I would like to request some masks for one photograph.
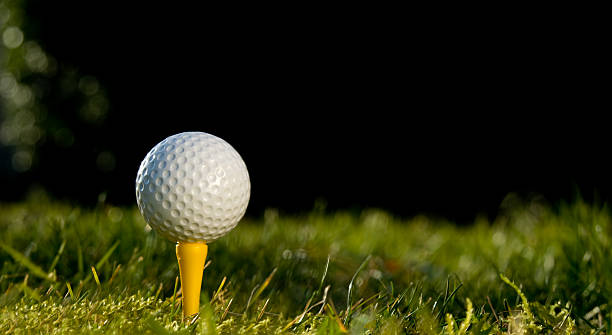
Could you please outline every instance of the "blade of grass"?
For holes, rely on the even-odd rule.
[[[363,269],[364,268],[371,257],[371,255],[368,255],[358,268],[356,272],[354,274],[350,282],[348,287],[347,300],[347,305],[345,318],[345,322],[347,322],[349,318],[351,309],[351,303],[350,301],[353,288],[354,282],[358,275]]]
[[[227,315],[229,311],[229,309],[233,301],[233,298],[231,298],[228,303],[225,309],[223,314],[222,315],[220,321],[223,321]]]
[[[81,299],[85,297],[85,295],[81,295],[81,293],[82,293],[86,283],[84,281],[80,281],[75,293],[76,301],[80,301]]]
[[[387,295],[384,292],[382,295],[379,293],[375,293],[375,294],[368,298],[364,300],[363,299],[356,303],[350,308],[353,310],[359,308],[364,305],[368,303],[375,298],[378,297],[379,299]]]
[[[114,277],[115,279],[118,273],[121,268],[121,264],[118,264],[113,272],[109,281],[109,283],[112,283],[114,279]],[[161,283],[160,284],[161,286]]]
[[[158,301],[156,300],[158,299],[160,294],[163,287],[163,282],[160,282],[160,284],[156,292],[154,297],[154,301]]]
[[[84,266],[83,253],[79,239],[77,239],[77,266],[79,278],[82,278],[82,276],[84,273]]]
[[[226,281],[227,277],[225,276],[224,276],[221,283],[218,288],[213,295],[213,296],[210,302],[213,303],[221,291]]]
[[[498,317],[496,312],[492,304],[490,297],[487,294],[486,298],[488,302],[490,308],[496,320],[497,324],[501,324],[500,321],[499,317]]]
[[[255,300],[260,296],[264,289],[268,286],[271,281],[271,280],[277,271],[278,268],[274,268],[273,270],[262,284],[255,294],[253,299]]]
[[[245,310],[245,314],[247,312],[249,307],[252,305],[251,302],[255,302],[259,296],[260,296],[263,291],[269,284],[274,275],[277,271],[278,268],[274,268],[273,270],[266,279],[252,296],[252,300],[250,297]]]
[[[258,322],[260,321],[262,316],[263,316],[265,310],[270,300],[270,298],[267,298],[265,302],[256,320],[256,322]]]
[[[95,268],[101,268],[107,261],[119,244],[119,240],[113,244],[96,264],[95,263]],[[91,273],[85,278],[84,283],[88,283],[91,279],[92,277],[92,273]]]
[[[74,300],[74,294],[71,286],[69,282],[66,282],[66,287],[67,285],[68,292],[72,300]]]
[[[455,296],[457,292],[463,285],[464,284],[460,283],[459,284],[452,292],[449,296],[445,297],[445,298],[438,314],[438,316],[442,314],[439,314],[444,312],[442,311],[446,311],[446,307],[449,301]]]
[[[331,285],[327,285],[324,290],[323,296],[321,301],[322,305],[320,310],[318,311],[317,315],[320,315],[323,311],[326,304],[326,300],[327,300],[328,293],[331,287]]]
[[[103,266],[111,255],[115,249],[116,249],[120,242],[118,241],[111,246],[111,247],[103,256],[95,265],[96,268],[99,268]]]
[[[50,273],[54,270],[59,260],[59,259],[63,252],[66,244],[66,240],[64,239],[61,244],[56,255],[53,260],[47,272]]]
[[[297,322],[298,323],[300,323],[303,319],[305,315],[309,309],[309,307],[312,301],[312,298],[310,298],[307,303],[305,308],[304,309],[303,313],[302,313]]]
[[[323,286],[325,279],[327,275],[330,262],[330,255],[328,255],[327,258],[326,265],[321,279],[320,284],[316,292],[317,295],[321,290]]]
[[[176,276],[175,281],[175,283],[172,297],[171,302],[171,307],[172,315],[173,317],[176,313],[178,309],[174,307],[176,307],[177,291],[179,280],[179,276]]]
[[[332,300],[329,301],[331,302],[327,304],[328,314],[328,316],[334,320],[337,324],[339,328],[339,330],[343,333],[348,333],[348,331],[342,322],[335,309]]]
[[[320,293],[327,275],[330,262],[331,255],[327,256],[326,266],[325,266],[323,274],[320,281],[320,284],[316,291],[313,292],[309,300],[307,305]],[[322,304],[321,308],[318,314],[320,314],[323,310],[325,306],[325,301],[327,294],[327,290],[329,289],[329,285],[326,289],[322,302],[315,304],[316,305]],[[299,323],[302,319],[306,312],[306,310],[305,310],[298,322]],[[289,327],[285,327],[286,330]]]
[[[313,297],[311,297],[308,301],[302,313],[296,317],[291,321],[283,328],[283,332],[287,330],[292,326],[297,323],[299,324],[303,319],[306,314],[307,313],[313,308],[319,305],[323,304],[324,305],[320,308],[322,309],[325,307],[324,302],[326,301],[321,301],[311,306],[310,305],[312,301]],[[327,293],[328,286],[326,289],[325,293]]]
[[[30,271],[30,273],[40,278],[54,282],[56,280],[42,269],[42,268],[35,264],[23,254],[9,246],[2,243],[0,243],[0,247],[12,257],[12,258]]]
[[[251,291],[251,293],[247,301],[247,303],[245,309],[243,313],[243,316],[246,317],[246,314],[251,303],[251,301],[253,297],[255,292],[259,286],[260,285],[256,285]]]
[[[91,268],[93,275],[95,281],[99,289],[100,287],[101,289],[101,284],[98,277],[97,273],[94,266],[91,266]]]

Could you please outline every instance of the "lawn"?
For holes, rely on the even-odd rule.
[[[550,205],[509,196],[494,221],[478,217],[472,225],[458,226],[437,217],[398,218],[387,212],[374,209],[332,212],[320,207],[302,215],[287,215],[271,208],[260,218],[245,218],[234,231],[210,245],[204,277],[199,318],[182,320],[174,245],[150,230],[135,207],[122,208],[103,203],[88,209],[52,200],[41,193],[20,204],[0,204],[0,333],[15,334],[25,333],[242,334],[410,334],[587,333],[608,334],[611,329],[612,254],[611,249],[612,225],[609,208],[580,201]]]

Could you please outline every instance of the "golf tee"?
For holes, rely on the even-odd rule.
[[[199,313],[199,309],[201,286],[204,267],[208,246],[203,242],[178,242],[176,246],[176,253],[179,266],[180,277],[182,293],[182,300],[183,316],[188,317]]]

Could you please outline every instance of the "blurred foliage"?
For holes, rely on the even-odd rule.
[[[67,331],[117,333],[132,331],[242,334],[309,333],[395,334],[399,333],[492,334],[532,334],[609,333],[612,329],[610,308],[612,283],[612,220],[608,209],[580,202],[559,205],[556,209],[538,202],[525,202],[511,195],[505,200],[503,213],[493,223],[479,218],[474,225],[463,227],[421,216],[402,221],[383,211],[368,210],[358,213],[314,211],[304,216],[285,216],[269,209],[262,220],[245,220],[231,233],[210,245],[209,262],[204,275],[200,321],[191,325],[180,318],[180,293],[174,291],[178,272],[173,244],[160,238],[145,223],[136,209],[116,207],[100,202],[96,208],[85,209],[51,201],[43,194],[37,194],[24,204],[0,205],[0,332],[37,331],[48,333]],[[98,277],[100,284],[96,283],[92,265]]]
[[[0,148],[7,147],[12,170],[17,173],[30,171],[40,165],[38,152],[52,147],[59,148],[71,148],[78,139],[77,132],[86,133],[87,129],[102,125],[106,120],[109,108],[109,102],[105,91],[96,78],[82,73],[72,65],[63,63],[47,53],[33,34],[32,24],[24,12],[27,1],[21,0],[1,0],[0,5]],[[114,169],[114,158],[110,152],[101,152],[97,160],[98,167],[102,170]]]

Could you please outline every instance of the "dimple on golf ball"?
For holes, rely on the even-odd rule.
[[[136,180],[136,196],[139,209],[150,226],[163,236],[172,241],[191,242],[211,242],[222,236],[234,228],[245,213],[250,196],[250,182],[246,165],[233,147],[224,140],[213,135],[201,132],[184,132],[167,138],[152,148],[141,163]]]

